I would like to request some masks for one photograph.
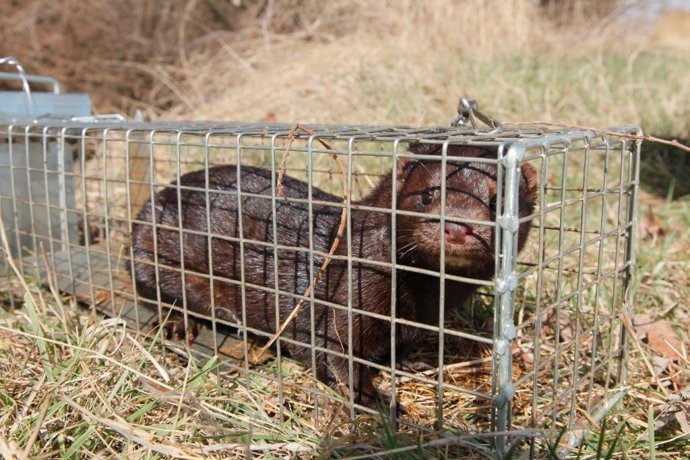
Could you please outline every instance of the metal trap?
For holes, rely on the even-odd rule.
[[[221,317],[189,309],[185,299],[166,305],[162,297],[150,301],[134,295],[130,233],[141,208],[162,190],[170,187],[181,197],[184,187],[169,184],[189,171],[206,171],[214,165],[239,165],[238,171],[251,166],[267,169],[276,188],[281,171],[308,184],[309,199],[279,198],[274,187],[262,195],[274,217],[282,204],[298,203],[310,214],[327,205],[346,215],[367,210],[361,201],[407,156],[410,144],[434,145],[446,170],[462,160],[445,154],[459,145],[494,149],[496,157],[482,160],[496,170],[497,203],[493,220],[479,223],[490,228],[494,238],[493,277],[481,279],[407,266],[395,257],[381,261],[359,260],[351,243],[357,229],[345,224],[343,254],[332,256],[352,280],[358,264],[376,263],[395,279],[415,270],[433,278],[442,293],[452,293],[446,282],[466,282],[479,287],[472,301],[457,306],[442,295],[436,324],[402,320],[393,313],[376,320],[424,329],[423,338],[410,355],[431,365],[421,371],[405,366],[396,351],[398,327],[391,327],[385,336],[392,352],[376,361],[359,357],[346,337],[340,357],[353,366],[360,362],[378,371],[376,386],[395,395],[408,412],[398,418],[398,429],[435,434],[435,442],[448,447],[472,439],[476,448],[506,452],[511,448],[537,455],[552,445],[564,451],[574,446],[625,394],[626,341],[623,320],[631,300],[637,206],[639,130],[634,127],[617,128],[606,133],[509,126],[488,130],[470,127],[428,128],[366,126],[309,126],[309,132],[290,125],[231,123],[138,123],[46,117],[0,119],[0,206],[11,254],[26,277],[53,277],[59,289],[106,315],[124,317],[134,329],[146,331],[166,318],[169,307],[181,314],[184,324],[198,318],[203,326],[193,339],[192,350],[203,357],[229,350],[236,339],[263,344],[275,335]],[[349,301],[334,305],[299,285],[288,293],[271,270],[263,287],[240,275],[218,274],[210,267],[207,273],[185,273],[215,283],[233,283],[241,294],[260,287],[271,297],[289,296],[313,311],[319,304],[355,315],[357,286],[349,285]],[[227,360],[227,365],[249,375],[240,381],[250,387],[257,378],[281,392],[292,377],[274,371],[289,361],[290,336],[277,337],[271,368],[250,362],[249,351],[240,352],[240,361]],[[344,382],[340,393],[320,383],[317,371],[312,369],[313,384],[302,388],[316,411],[344,401],[351,417],[376,410],[357,404],[353,382]],[[313,224],[303,233],[309,237],[301,249],[281,244],[279,232],[261,248],[280,258],[283,251],[301,251],[312,280],[328,254],[316,244]],[[522,218],[519,213],[521,173],[528,166],[536,171],[538,188],[533,212]],[[305,369],[333,351],[312,341]],[[523,251],[518,251],[518,231],[528,221],[532,227]],[[248,252],[256,243],[238,234],[231,244]],[[376,209],[395,221],[405,215],[394,208]],[[339,199],[332,202],[315,197],[317,187]],[[458,217],[441,214],[432,217],[452,223]],[[187,237],[183,225],[176,229],[182,242]],[[241,189],[233,192],[238,200],[248,199]],[[393,295],[390,307],[394,313],[399,301]],[[450,192],[442,187],[438,193],[447,200]],[[208,196],[208,187],[195,191]],[[397,241],[381,241],[396,247]]]

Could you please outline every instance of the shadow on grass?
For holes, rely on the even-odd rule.
[[[642,188],[647,191],[672,200],[677,199],[690,194],[690,153],[675,147],[651,142],[644,142],[642,148],[640,170],[640,179]],[[681,144],[690,145],[690,139],[677,139]],[[674,137],[664,136],[659,137],[672,139]]]

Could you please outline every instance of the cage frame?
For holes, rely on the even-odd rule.
[[[556,133],[544,131],[539,137],[522,139],[509,144],[499,143],[497,164],[500,176],[504,175],[505,181],[499,180],[499,184],[505,184],[501,197],[499,208],[501,212],[496,218],[496,265],[494,309],[493,367],[495,376],[492,380],[491,432],[495,434],[497,452],[505,454],[519,441],[520,437],[512,441],[512,401],[515,393],[513,373],[513,358],[510,350],[516,335],[514,294],[518,284],[515,274],[518,262],[517,257],[516,233],[519,226],[517,191],[520,163],[524,161],[530,150],[543,148],[561,143],[568,146],[575,140],[589,142],[602,136],[601,132],[590,130],[580,130],[567,133]],[[25,143],[36,133],[31,130],[40,129],[44,156],[49,152],[45,139],[54,136],[63,148],[68,139],[79,138],[79,166],[81,174],[85,172],[85,145],[89,131],[103,132],[103,143],[107,144],[109,131],[125,132],[126,183],[130,185],[130,174],[131,146],[141,145],[149,147],[149,178],[155,177],[154,164],[152,160],[155,133],[160,132],[177,132],[177,165],[176,178],[181,175],[181,138],[187,133],[198,135],[197,130],[206,131],[202,145],[207,172],[209,164],[208,151],[211,137],[218,134],[226,135],[234,129],[247,130],[237,134],[235,156],[239,161],[242,136],[264,135],[267,125],[261,124],[225,123],[191,123],[192,129],[184,129],[185,123],[123,123],[119,121],[105,121],[97,119],[31,118],[16,117],[4,123],[8,129],[0,134],[0,144],[3,136],[7,136],[10,159],[14,154],[12,147],[12,132],[18,127],[23,127]],[[637,203],[639,196],[639,162],[641,129],[631,125],[607,129],[605,135],[610,136],[630,136],[635,152],[631,154],[630,170],[634,176],[629,183],[629,195],[627,200],[624,254],[623,307],[630,308],[633,294],[631,287],[636,265],[635,254],[637,235]],[[597,413],[593,414],[594,420],[599,421],[625,396],[627,381],[627,369],[625,365],[627,353],[625,328],[621,327],[622,353],[618,363],[617,376],[621,389],[605,401]],[[373,127],[373,132],[380,128],[386,142],[392,142],[387,136],[393,137],[393,161],[397,160],[398,144],[416,139],[429,129],[398,127]],[[352,191],[352,152],[357,136],[351,132],[363,132],[371,137],[372,127],[358,126],[354,127],[344,127],[343,131],[350,134],[339,134],[349,139],[347,170],[348,189]],[[287,124],[272,126],[271,143],[273,162],[271,169],[275,177],[276,172],[275,155],[277,140],[286,137],[293,127]],[[317,139],[326,138],[320,126],[314,126],[315,134],[307,136],[308,153],[307,158],[312,158],[311,149]],[[569,429],[569,441],[561,452],[566,453],[580,442],[585,432],[573,433]],[[465,129],[454,131],[460,135],[477,136],[481,139],[485,132]],[[131,223],[133,219],[129,186],[126,197],[127,207],[127,219]],[[443,372],[438,372],[439,402],[443,399]],[[444,280],[444,251],[441,251],[440,280]],[[352,273],[352,259],[351,248],[348,244],[348,273]],[[60,195],[58,209],[64,209],[67,218],[67,206]],[[438,405],[438,423],[443,424],[442,405]],[[310,247],[310,267],[314,267],[314,248]],[[351,349],[349,363],[351,388],[353,358]],[[347,200],[345,207],[350,216],[352,211],[352,200]],[[152,196],[154,191],[155,180],[151,179],[148,184]],[[87,272],[92,274],[91,259],[87,256]],[[107,258],[110,262],[114,257],[107,243]],[[66,171],[58,175],[61,185],[66,179]],[[245,349],[244,365],[249,376],[248,360]],[[347,225],[348,241],[351,241],[352,227]],[[140,137],[141,133],[150,133],[148,142]],[[445,185],[441,189],[441,202],[445,201]],[[391,316],[395,317],[395,301],[393,296]],[[397,212],[392,212],[391,217],[394,229]],[[439,356],[443,357],[443,340],[439,345]],[[112,276],[110,280],[111,295],[115,295]],[[272,194],[274,213],[276,204],[275,189]],[[84,244],[86,253],[90,251],[87,237]],[[85,211],[82,224],[88,226],[87,215]],[[580,258],[584,253],[584,240],[580,246]],[[395,270],[392,271],[392,285],[395,289]],[[312,203],[310,186],[309,208],[311,217]],[[310,226],[310,242],[313,242],[313,226]],[[67,250],[68,264],[72,267],[71,255]],[[391,333],[391,345],[395,344],[395,333]],[[444,152],[449,145],[446,139],[443,144]],[[315,300],[313,291],[309,300],[312,304]],[[92,279],[91,298],[95,298]],[[247,341],[247,329],[244,327],[244,340]],[[444,154],[442,164],[445,172],[446,163]],[[443,334],[442,321],[439,327],[439,334]],[[114,266],[108,265],[107,269],[111,274]],[[391,349],[395,363],[395,345]],[[391,241],[395,255],[395,238]],[[308,178],[313,169],[308,165]],[[36,267],[41,264],[36,254]],[[351,312],[352,304],[351,299],[347,304]],[[241,210],[241,200],[238,192],[238,203]],[[441,214],[441,226],[446,217]],[[108,218],[104,223],[108,233]],[[105,216],[109,215],[106,201]],[[238,171],[242,162],[236,161]],[[440,285],[443,300],[443,281]],[[212,321],[215,336],[215,317]],[[64,168],[64,163],[60,162],[58,168]],[[395,378],[391,387],[395,392]],[[277,231],[274,218],[274,236]],[[351,298],[352,292],[351,288],[347,294]],[[245,286],[245,280],[240,280],[241,285]],[[394,197],[392,208],[396,209]],[[444,309],[441,302],[441,316]],[[372,139],[378,139],[374,133]],[[619,194],[623,194],[622,185]],[[80,131],[78,135],[71,134]]]

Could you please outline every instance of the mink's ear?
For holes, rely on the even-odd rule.
[[[438,144],[424,143],[416,141],[418,142],[411,142],[408,147],[407,153],[422,155],[432,155],[436,154],[440,155],[442,150],[442,145]]]
[[[498,150],[494,147],[471,145],[466,145],[463,144],[459,145],[448,145],[447,152],[448,156],[478,158],[497,158]]]
[[[396,166],[397,182],[397,192],[400,193],[404,184],[412,169],[421,164],[422,160],[408,157],[406,158],[399,158]],[[441,144],[422,143],[424,142],[414,141],[409,144],[408,148],[404,154],[423,155],[440,155],[442,148]]]
[[[396,168],[396,180],[397,192],[399,193],[404,185],[406,179],[409,174],[410,169],[418,160],[411,158],[398,158]],[[410,153],[409,151],[404,153]]]

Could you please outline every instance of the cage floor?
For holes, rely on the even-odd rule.
[[[105,244],[87,246],[74,246],[68,250],[53,253],[48,258],[48,266],[36,257],[28,257],[23,260],[25,272],[34,272],[40,277],[41,283],[47,284],[50,279],[59,292],[71,296],[84,305],[94,306],[97,312],[109,317],[118,317],[126,321],[128,328],[139,331],[151,331],[160,324],[159,304],[140,298],[135,298],[130,274],[122,257],[118,254],[109,254]],[[235,357],[224,354],[223,350],[234,349],[240,340],[232,335],[232,331],[227,328],[217,330],[215,338],[211,328],[201,326],[189,344],[193,353],[209,357],[215,355],[217,350],[221,356],[229,359]]]
[[[69,250],[54,252],[48,255],[48,267],[42,258],[35,256],[26,257],[22,261],[25,274],[34,274],[44,286],[51,282],[59,292],[108,317],[118,317],[124,320],[131,330],[151,334],[165,317],[167,308],[134,295],[131,275],[127,269],[127,259],[118,251],[112,249],[118,247],[115,243],[107,244],[100,243],[87,246],[71,246]],[[196,356],[209,358],[216,355],[230,369],[244,370],[243,360],[246,355],[252,368],[259,369],[262,364],[277,356],[271,351],[258,356],[262,344],[251,341],[247,348],[239,330],[218,324],[214,331],[209,322],[199,321],[194,339],[187,342],[188,350]],[[491,366],[489,353],[491,349],[472,342],[476,346],[460,350],[457,359],[449,358],[457,365],[443,372],[447,380],[461,386],[488,393],[490,389]],[[420,385],[415,378],[405,378],[398,382],[401,401],[414,407],[410,416],[421,426],[432,426],[435,422],[435,405],[438,400],[433,385]],[[444,398],[455,410],[477,417],[486,423],[490,401],[485,398],[476,398],[472,392],[446,390]],[[390,391],[390,374],[383,372],[376,376],[375,383],[386,391]],[[437,357],[437,348],[433,344],[419,352],[416,359],[422,362],[429,356]],[[185,345],[180,341],[164,340],[165,346],[177,350]],[[471,422],[467,420],[462,422],[462,427]]]
[[[134,295],[131,275],[126,267],[128,261],[119,252],[111,250],[116,245],[93,244],[89,246],[73,246],[67,251],[55,252],[49,255],[47,265],[41,257],[33,256],[22,259],[25,274],[34,273],[45,286],[49,281],[62,293],[108,317],[118,317],[124,320],[130,329],[150,334],[160,323],[161,314],[165,315],[165,308],[161,309],[157,303],[138,298]],[[217,356],[230,367],[241,367],[240,361],[244,355],[245,344],[232,328],[217,327],[215,331],[201,321],[193,340],[188,342],[189,349],[194,355],[206,357]],[[469,393],[449,391],[444,394],[444,403],[448,412],[457,411],[456,417],[448,423],[465,432],[480,432],[488,430],[488,420],[481,416],[488,414],[490,401],[475,398]],[[411,382],[407,392],[404,378],[397,385],[401,401],[411,408],[408,417],[419,426],[431,426],[434,419],[436,396],[432,386],[420,386]],[[455,366],[446,371],[446,380],[471,388],[482,388],[490,392],[491,368],[486,354],[478,365],[468,355],[456,361],[464,366]],[[528,427],[530,418],[530,403],[533,390],[526,380],[526,391],[518,391],[514,404],[517,413],[523,413],[516,421],[518,426]],[[605,392],[600,395],[602,411],[592,415],[596,420],[607,412],[624,394],[616,391],[612,398]],[[390,375],[377,379],[377,384],[390,389]],[[167,346],[179,349],[181,344],[166,341]],[[568,447],[577,443],[579,438],[576,432]],[[541,378],[548,385],[552,378]],[[475,350],[470,355],[476,355],[479,351]]]

